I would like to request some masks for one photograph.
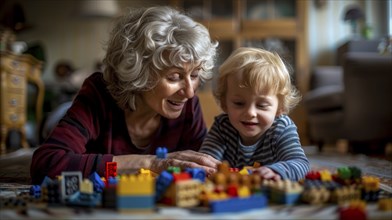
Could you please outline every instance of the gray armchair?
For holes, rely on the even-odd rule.
[[[383,148],[387,143],[392,141],[392,55],[381,55],[375,52],[346,52],[341,59],[343,66],[318,67],[313,74],[312,84],[312,88],[310,92],[304,96],[304,103],[308,116],[309,132],[310,140],[318,144],[320,150],[322,150],[322,146],[327,143],[334,143],[339,139],[343,139],[347,140],[351,151],[360,153],[364,151],[368,151],[371,147]]]

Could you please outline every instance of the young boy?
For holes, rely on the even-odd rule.
[[[253,48],[239,48],[232,53],[219,69],[219,78],[214,92],[214,96],[224,113],[216,117],[212,126],[199,151],[208,154],[221,161],[228,161],[231,167],[240,168],[244,166],[252,166],[256,161],[262,165],[253,170],[266,179],[289,179],[297,181],[304,178],[309,169],[309,162],[301,146],[296,126],[287,114],[291,109],[297,105],[301,98],[291,82],[289,72],[281,59],[278,55],[265,50]]]

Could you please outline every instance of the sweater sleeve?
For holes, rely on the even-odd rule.
[[[221,136],[226,132],[222,132],[221,127],[221,116],[216,116],[214,122],[209,131],[199,151],[200,152],[210,155],[216,159],[222,161],[224,157],[224,153],[226,149],[226,141],[224,136]]]
[[[310,169],[310,165],[308,160],[301,146],[298,135],[296,126],[293,124],[291,124],[286,127],[276,141],[275,147],[276,159],[277,162],[266,166],[280,174],[283,179],[288,179],[296,181],[303,179],[307,173]]]
[[[103,155],[101,150],[96,150],[97,153],[87,153],[86,145],[89,141],[97,138],[99,134],[101,125],[105,114],[105,99],[102,94],[103,84],[98,80],[94,80],[98,75],[93,73],[84,83],[75,99],[63,118],[59,122],[44,143],[34,152],[30,171],[33,184],[40,184],[46,175],[52,179],[61,174],[62,171],[70,171],[81,170],[84,177],[89,176],[93,171],[97,171],[101,175],[103,175],[104,167],[104,161],[112,161],[113,156],[109,154]]]

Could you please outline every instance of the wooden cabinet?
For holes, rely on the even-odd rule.
[[[303,95],[308,90],[309,80],[309,64],[307,44],[307,5],[310,1],[302,0],[172,0],[171,4],[183,10],[196,20],[205,25],[209,30],[212,38],[219,41],[219,56],[217,62],[217,67],[228,57],[233,50],[241,46],[259,47],[273,51],[278,52],[288,65],[292,72],[292,78],[295,84]],[[307,145],[308,139],[307,137],[305,112],[301,103],[291,114],[298,127],[302,143]],[[209,92],[207,87],[207,91],[203,90],[200,92]]]
[[[26,122],[27,114],[27,83],[31,82],[37,86],[38,90],[38,94],[36,108],[36,121],[39,122],[42,116],[42,106],[44,95],[44,86],[41,79],[42,63],[30,55],[19,55],[8,52],[1,52],[0,81],[1,89],[0,102],[1,106],[0,113],[0,127],[1,131],[0,136],[1,139],[0,144],[0,154],[5,154],[7,151],[6,141],[10,130],[15,130],[20,132],[21,136],[21,146],[26,148],[29,147],[27,141],[24,127]]]

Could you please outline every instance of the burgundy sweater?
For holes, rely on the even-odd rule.
[[[128,133],[124,115],[124,111],[119,108],[107,90],[101,73],[96,72],[86,79],[68,111],[43,144],[34,152],[30,171],[32,180],[32,184],[40,184],[46,175],[53,179],[63,171],[82,171],[84,177],[88,177],[91,173],[96,172],[103,177],[106,162],[111,162],[114,155],[135,154],[155,154],[156,147],[166,147],[169,152],[191,149],[196,151],[199,149],[207,131],[203,118],[199,101],[197,95],[188,101],[181,114],[177,119],[167,119],[162,117],[160,126],[156,135],[148,149],[140,149],[135,147]]]

